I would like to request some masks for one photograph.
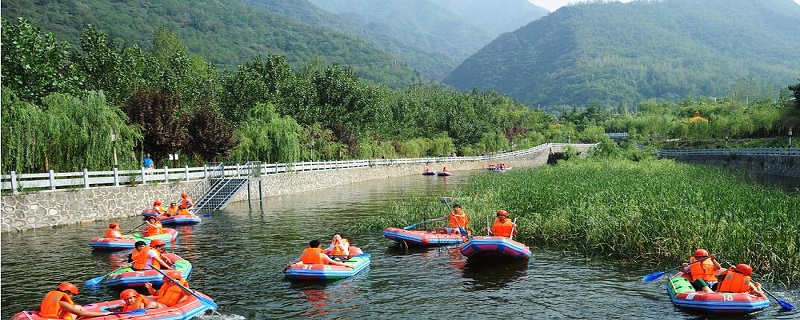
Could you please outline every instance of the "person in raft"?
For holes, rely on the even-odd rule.
[[[716,274],[721,267],[720,263],[716,260],[714,254],[709,255],[708,251],[704,249],[697,249],[692,257],[689,258],[688,263],[683,263],[683,272],[690,275],[692,286],[698,291],[702,291],[706,293],[710,293],[714,290],[718,280]]]
[[[488,230],[490,235],[506,237],[511,237],[517,234],[516,224],[511,221],[508,217],[508,212],[504,210],[498,210],[496,216],[496,217],[490,230]]]
[[[119,228],[119,224],[116,222],[111,222],[105,232],[105,237],[108,238],[121,238],[122,234]]]
[[[445,233],[461,234],[459,228],[463,229],[468,235],[472,233],[468,229],[469,223],[469,219],[467,215],[460,204],[454,204],[452,210],[445,216],[441,218],[444,219],[449,218],[449,227],[444,228]],[[441,232],[441,228],[437,231]]]
[[[138,255],[143,249],[146,245],[146,243],[147,242],[139,240],[141,241],[136,241],[134,247],[131,252],[128,259],[128,262],[134,262],[134,257]]]
[[[309,247],[302,252],[301,256],[289,263],[284,269],[285,270],[289,268],[293,265],[298,262],[302,262],[304,264],[318,264],[335,265],[353,268],[353,266],[332,259],[327,255],[323,252],[320,241],[315,239],[309,242]]]
[[[152,236],[164,233],[162,223],[155,217],[151,216],[145,218],[146,224],[147,222],[147,226],[146,233],[147,231],[147,236]]]
[[[188,194],[184,192],[185,193],[181,193],[181,198],[182,198],[179,203],[179,205],[183,205],[187,209],[191,209],[193,206],[193,200]]]
[[[184,215],[186,216],[191,215],[191,212],[182,204],[178,206],[177,215]]]
[[[157,290],[153,289],[152,283],[148,282],[144,284],[150,295],[156,296],[156,302],[159,308],[171,307],[186,299],[188,297],[185,293],[184,289],[177,285],[176,282],[188,289],[190,284],[183,278],[181,272],[174,270],[170,270],[165,273],[162,286]]]
[[[146,296],[140,294],[134,289],[126,289],[120,293],[120,299],[125,303],[122,307],[119,312],[129,312],[134,310],[143,309],[153,309],[159,307],[158,303]]]
[[[159,200],[155,200],[152,207],[152,211],[158,214],[159,215],[165,214],[167,212],[163,209],[162,204],[163,203]]]
[[[178,210],[179,208],[177,203],[173,202],[172,202],[167,209],[167,211],[166,216],[168,217],[177,215]]]
[[[162,253],[164,253],[166,244],[163,240],[155,239],[151,241],[149,246],[144,246],[136,254],[132,254],[133,264],[132,269],[137,271],[148,270],[153,268],[164,269],[171,269],[172,262],[162,256]]]
[[[63,282],[54,289],[45,295],[39,307],[39,315],[43,318],[52,318],[72,320],[78,317],[94,317],[103,316],[111,314],[110,312],[96,312],[83,309],[80,305],[76,305],[71,298],[79,294],[79,290],[75,285],[69,282]]]
[[[761,284],[752,280],[750,276],[753,270],[748,264],[738,264],[735,268],[732,266],[723,274],[722,279],[719,283],[717,288],[717,292],[747,293],[761,297],[766,297],[761,288]]]
[[[334,233],[331,243],[328,248],[323,251],[323,253],[334,259],[345,260],[349,259],[350,255],[350,244],[348,239],[342,238],[339,233]],[[360,249],[356,248],[355,254],[361,254],[363,253]]]

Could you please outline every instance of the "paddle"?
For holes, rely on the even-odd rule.
[[[795,309],[795,306],[788,302],[780,299],[778,298],[773,294],[761,286],[761,290],[768,295],[774,299],[784,310],[791,311]],[[728,265],[729,267],[733,267],[733,266],[730,262],[726,261],[725,261]]]
[[[644,276],[643,279],[646,282],[651,282],[658,279],[666,273],[669,272],[676,270],[683,267],[684,266],[680,265],[679,266],[665,270],[666,271],[655,272]],[[689,264],[689,265],[703,261],[709,257],[704,257],[706,258],[700,259]]]
[[[140,227],[148,223],[147,222],[147,221],[144,222],[131,229],[131,231],[129,231],[129,233],[133,233],[135,231]]]
[[[437,218],[424,221],[412,224],[402,228],[405,230],[408,230],[418,225],[436,221],[444,220],[446,218],[442,217],[439,217],[441,218]]]
[[[761,289],[771,297],[785,310],[790,311],[795,309],[795,306],[788,302],[780,299],[778,298],[770,292],[762,287]]]
[[[509,234],[509,239],[513,240],[514,233],[516,225],[517,218],[516,217],[513,221],[513,223],[510,235]]]
[[[114,270],[104,275],[90,279],[85,282],[85,285],[88,287],[94,286],[101,282],[103,280],[109,275],[122,269],[130,266],[130,264],[125,264]]]
[[[165,273],[159,269],[154,267],[151,265],[149,266],[159,273],[164,277],[168,279],[185,291],[191,294],[197,298],[202,303],[208,306],[216,312],[218,306],[215,302],[211,300],[201,296],[192,290],[184,286],[178,281],[170,277]]]

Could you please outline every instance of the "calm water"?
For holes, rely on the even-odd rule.
[[[641,282],[641,276],[656,271],[646,267],[638,270],[617,269],[602,261],[593,261],[571,252],[550,251],[532,246],[535,256],[528,262],[495,266],[470,266],[455,247],[406,251],[384,238],[379,231],[362,234],[345,234],[353,244],[372,254],[371,267],[353,278],[325,284],[294,284],[283,279],[281,270],[286,263],[297,256],[311,238],[329,239],[334,231],[347,230],[361,218],[378,214],[393,201],[411,195],[430,195],[431,201],[437,201],[458,186],[462,178],[456,175],[446,178],[415,176],[364,183],[289,196],[266,199],[261,207],[255,202],[251,209],[246,202],[236,203],[196,226],[179,227],[180,235],[174,252],[193,263],[194,269],[190,279],[192,287],[210,295],[220,306],[221,316],[202,316],[206,319],[340,318],[347,319],[375,318],[412,319],[446,318],[507,319],[531,318],[542,319],[692,319],[703,318],[672,307],[664,287],[666,277],[651,283]],[[72,281],[80,287],[81,293],[75,301],[82,304],[118,298],[118,292],[105,288],[89,290],[83,284],[86,280],[109,272],[124,262],[127,251],[118,253],[92,252],[88,240],[103,233],[107,222],[27,232],[2,234],[2,319],[8,319],[18,311],[36,306],[46,292],[62,281]],[[766,319],[797,318],[800,314],[780,312],[776,303],[764,312],[744,318]],[[772,292],[797,305],[800,301],[800,289],[784,290],[774,288]],[[139,225],[140,217],[121,221],[124,230]]]

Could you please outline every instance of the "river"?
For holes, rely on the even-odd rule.
[[[192,287],[211,296],[219,305],[221,315],[205,315],[203,319],[266,319],[297,318],[320,319],[431,319],[435,318],[516,319],[698,319],[697,315],[673,307],[665,290],[666,276],[648,284],[641,280],[643,275],[659,270],[644,268],[634,270],[618,268],[606,261],[586,258],[577,253],[543,249],[530,244],[534,254],[528,262],[493,266],[469,265],[456,247],[405,250],[383,237],[380,231],[343,235],[372,256],[372,266],[353,278],[322,284],[295,284],[284,279],[281,270],[287,262],[297,257],[310,239],[319,238],[325,244],[335,231],[350,230],[362,218],[378,214],[394,201],[410,195],[429,195],[432,202],[448,195],[463,182],[465,174],[445,178],[414,176],[374,181],[287,196],[267,198],[261,203],[234,203],[195,226],[182,226],[174,252],[193,263],[193,272],[189,280]],[[91,290],[82,285],[86,280],[109,272],[124,262],[128,251],[113,253],[92,251],[88,245],[89,239],[104,234],[106,221],[51,229],[2,234],[2,317],[7,320],[16,312],[36,306],[45,293],[62,281],[72,281],[82,290],[75,300],[80,304],[118,298],[118,292],[104,287]],[[767,319],[797,319],[798,312],[785,313],[774,302],[767,310],[744,318]],[[791,303],[800,302],[800,289],[773,288],[772,292]],[[120,221],[123,230],[129,230],[141,222],[140,216]],[[439,214],[444,215],[448,209],[444,206]]]

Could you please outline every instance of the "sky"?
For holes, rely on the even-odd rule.
[[[552,12],[560,7],[565,5],[569,3],[581,2],[583,0],[527,0],[536,5],[544,8]],[[630,0],[617,0],[617,1],[625,3],[632,1]],[[795,0],[796,3],[800,4],[800,0]]]

